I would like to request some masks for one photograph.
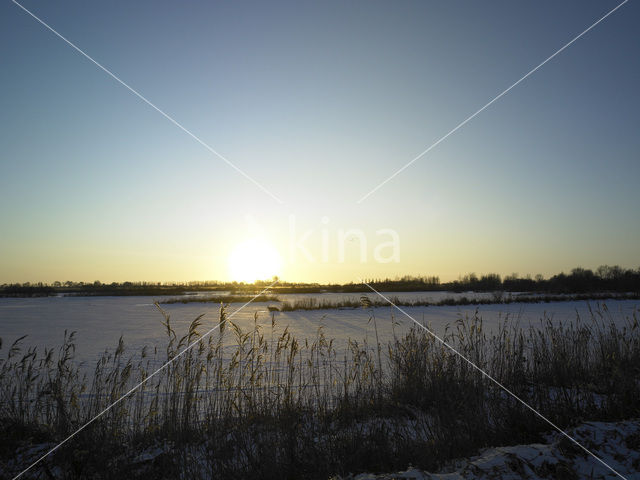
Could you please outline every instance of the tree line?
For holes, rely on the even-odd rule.
[[[478,275],[473,272],[450,282],[441,282],[438,276],[404,276],[393,279],[374,279],[364,280],[378,291],[448,291],[461,292],[466,291],[489,292],[494,291],[521,292],[568,293],[618,292],[640,292],[640,269],[626,269],[619,266],[603,265],[594,270],[578,267],[573,269],[567,274],[563,272],[549,277],[513,274],[503,277],[496,273]],[[248,293],[268,287],[276,293],[362,292],[371,290],[362,283],[332,284],[306,283],[279,281],[273,285],[274,279],[251,283],[239,282],[204,281],[178,282],[158,282],[132,281],[105,283],[99,281],[89,282],[58,281],[51,283],[17,283],[0,285],[0,297],[32,297],[58,295],[112,295],[116,296],[133,295],[179,295],[195,291],[228,291],[232,293]]]

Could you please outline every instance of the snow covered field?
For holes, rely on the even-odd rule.
[[[138,354],[142,345],[165,345],[166,339],[161,322],[163,318],[150,297],[52,297],[46,298],[0,300],[0,335],[3,339],[3,350],[0,355],[5,356],[11,342],[22,335],[28,335],[23,344],[49,348],[60,345],[65,331],[77,331],[75,361],[84,361],[89,370],[105,349],[113,351],[122,335],[129,354]],[[480,451],[475,457],[458,459],[434,474],[410,468],[403,472],[384,474],[363,473],[371,463],[361,463],[347,479],[367,480],[400,478],[422,480],[430,479],[549,478],[614,478],[614,474],[595,459],[556,433],[550,433],[536,444],[490,448]],[[273,317],[281,329],[286,326],[295,338],[313,340],[320,327],[327,338],[335,339],[336,351],[345,346],[350,338],[361,342],[366,339],[370,349],[375,343],[375,327],[382,343],[402,334],[415,324],[393,307],[275,312],[268,312],[269,303],[255,303],[239,311],[240,304],[231,305],[228,311],[229,319],[247,332],[257,321],[268,341]],[[593,317],[616,322],[620,327],[640,309],[640,300],[610,300],[605,302],[587,302],[519,303],[473,306],[401,307],[417,321],[428,325],[440,335],[455,327],[458,319],[477,315],[483,319],[484,332],[489,333],[507,320],[524,328],[541,326],[541,318],[550,323],[591,322]],[[300,441],[304,451],[324,452],[340,438],[347,446],[350,435],[357,434],[371,442],[386,438],[403,439],[406,445],[423,448],[444,432],[450,430],[448,422],[441,424],[406,404],[398,414],[385,417],[375,413],[361,421],[356,419],[353,428],[340,428],[326,432],[315,424]],[[565,424],[574,425],[583,423],[569,432],[625,478],[640,478],[640,423],[637,419],[611,423],[583,422],[592,418],[632,418],[638,410],[627,410],[635,413],[616,416],[577,415]],[[212,303],[175,303],[161,306],[170,316],[178,336],[185,332],[193,319],[204,313],[202,332],[217,326],[220,306]],[[159,438],[148,437],[148,443],[134,452],[113,454],[119,459],[141,470],[158,468],[157,462],[180,453]],[[18,445],[17,457],[10,456],[6,471],[12,471],[52,445],[28,441]],[[206,469],[207,446],[196,442],[182,446],[195,461],[194,468],[198,469],[198,457]],[[263,446],[289,437],[278,437],[279,422],[268,425]],[[225,344],[231,352],[235,344],[233,329],[229,328],[224,337]],[[493,420],[506,411],[508,404],[494,411],[481,413]],[[373,430],[367,434],[365,427],[386,423],[391,425],[381,433]],[[477,453],[477,449],[462,451],[455,449],[454,456],[436,457],[446,459]],[[519,443],[495,439],[476,444],[483,446]],[[378,471],[409,467],[409,461],[402,460]],[[255,426],[243,445],[248,448],[257,441]],[[473,414],[461,421],[471,424],[482,415]],[[399,451],[392,445],[385,452],[394,459]],[[349,461],[347,467],[329,471],[346,474],[353,464]],[[448,400],[435,396],[434,405],[447,405]],[[419,294],[403,293],[405,299],[425,298]],[[551,406],[563,404],[551,394]],[[500,427],[510,432],[512,421]],[[239,436],[231,438],[230,445],[236,446]],[[420,428],[411,425],[424,417]],[[490,434],[495,428],[494,423],[484,432]],[[294,432],[298,440],[301,432],[299,425]],[[435,377],[430,374],[423,377],[428,382]],[[634,402],[622,399],[622,407]],[[427,392],[446,392],[436,387]],[[499,358],[503,358],[503,350],[497,349]],[[376,322],[369,322],[371,315],[375,315]],[[424,462],[419,464],[424,468],[431,468]],[[220,391],[207,389],[206,394]],[[222,354],[226,361],[228,350]]]
[[[107,349],[114,349],[122,335],[129,351],[148,345],[163,345],[165,340],[161,324],[162,316],[152,302],[157,299],[150,297],[48,297],[23,299],[0,299],[0,336],[5,346],[25,334],[24,346],[53,347],[61,344],[65,330],[77,332],[76,359],[91,364]],[[596,308],[600,302],[521,303],[472,306],[408,307],[401,308],[419,322],[428,324],[438,333],[442,333],[459,318],[474,315],[475,310],[483,318],[485,330],[489,331],[506,318],[518,321],[521,326],[538,325],[541,318],[551,318],[555,323],[575,320],[577,314],[586,319],[590,317],[588,308]],[[363,309],[342,309],[309,311],[275,312],[275,318],[280,327],[288,326],[297,338],[312,338],[322,325],[327,338],[334,338],[338,345],[350,338],[360,341],[373,335],[373,325],[368,322],[371,312]],[[209,303],[178,304],[161,305],[171,316],[172,323],[178,334],[185,332],[190,322],[199,315],[205,314],[202,332],[217,325],[220,305]],[[231,320],[245,329],[253,325],[254,314],[258,313],[258,324],[271,326],[271,312],[267,311],[268,303],[252,303],[234,315],[241,304],[232,304],[229,309]],[[393,307],[374,308],[381,342],[392,337],[391,317],[397,322],[395,329],[397,335],[414,323]],[[640,308],[640,300],[610,300],[605,302],[612,319],[620,323],[635,310]],[[455,296],[449,292],[384,293],[408,299],[438,300]],[[323,294],[322,298],[359,298],[360,294]],[[491,295],[465,293],[466,297]],[[283,299],[291,300],[294,295],[282,295]],[[226,342],[233,342],[233,336],[226,336]],[[316,294],[298,297],[320,296]]]

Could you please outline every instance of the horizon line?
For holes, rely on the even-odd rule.
[[[108,286],[113,284],[122,285],[126,283],[135,284],[161,285],[165,286],[209,283],[222,285],[233,284],[253,285],[272,281],[277,278],[279,284],[339,285],[349,285],[363,283],[357,279],[345,281],[330,281],[326,282],[311,280],[287,280],[275,274],[272,278],[258,279],[252,281],[208,279],[199,280],[195,279],[189,280],[138,280],[104,281],[97,279],[86,281],[82,280],[26,281],[22,282],[16,281],[3,281],[0,286],[14,285],[49,286],[55,286],[56,283],[61,283],[60,287],[69,281],[73,284],[81,284],[85,286],[94,285]],[[579,265],[570,269],[566,274],[564,269],[549,275],[513,272],[508,274],[503,274],[493,271],[482,272],[470,271],[459,273],[457,278],[450,280],[442,280],[438,274],[414,274],[396,275],[392,277],[367,277],[368,281],[377,281],[396,282],[416,280],[436,280],[440,283],[446,284],[464,280],[464,278],[474,276],[479,279],[483,277],[498,276],[501,280],[510,279],[529,279],[533,280],[542,279],[547,280],[559,275],[571,275],[575,270],[591,271],[595,276],[600,268],[619,269],[622,273],[635,272],[640,273],[640,266],[635,268],[617,265],[602,264],[595,268],[583,267]]]

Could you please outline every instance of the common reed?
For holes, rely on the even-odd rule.
[[[402,469],[409,464],[435,470],[451,459],[470,454],[486,446],[536,441],[550,427],[418,326],[400,326],[396,318],[384,319],[375,316],[368,299],[362,297],[360,305],[370,310],[376,344],[370,345],[367,339],[348,339],[343,345],[326,335],[323,327],[307,338],[296,338],[287,325],[279,325],[275,311],[266,322],[256,314],[250,326],[231,321],[224,305],[220,307],[219,328],[180,356],[180,352],[215,325],[204,325],[202,317],[195,318],[184,335],[178,336],[167,313],[159,307],[166,339],[165,348],[146,348],[128,353],[124,339],[97,361],[90,375],[74,358],[76,334],[66,332],[58,349],[23,348],[24,337],[9,345],[0,361],[0,475],[10,476],[19,472],[35,455],[29,446],[49,447],[94,417],[170,358],[174,361],[31,471],[26,478],[133,478],[154,476],[158,478],[322,478],[351,472]],[[625,318],[610,313],[604,304],[585,317],[562,325],[544,317],[539,324],[522,327],[506,318],[497,330],[487,332],[479,315],[461,318],[447,329],[444,339],[460,352],[562,428],[584,419],[624,419],[640,415],[640,331],[637,311]],[[380,322],[393,322],[393,337],[383,342],[377,334]]]
[[[369,298],[368,308],[375,308],[397,306],[406,306],[410,307],[487,305],[491,304],[540,303],[576,301],[633,300],[640,299],[640,294],[634,293],[601,293],[575,294],[513,295],[500,291],[492,292],[491,297],[449,297],[439,300],[413,299],[401,298],[392,294],[388,299],[363,297]],[[347,297],[338,299],[309,297],[281,301],[276,297],[271,300],[279,303],[279,305],[273,305],[271,309],[277,311],[319,310],[340,309],[354,309],[362,307],[362,296],[360,299]]]

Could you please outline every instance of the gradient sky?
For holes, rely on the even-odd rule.
[[[343,281],[411,274],[439,275],[444,281],[469,272],[552,274],[579,265],[592,268],[604,263],[636,268],[640,265],[640,142],[638,114],[640,110],[640,4],[632,0],[361,204],[355,201],[619,3],[614,1],[447,2],[163,2],[26,1],[22,4],[278,196],[285,204],[277,203],[9,1],[0,3],[0,230],[0,282],[85,280],[89,281],[230,279],[226,261],[236,245],[256,235],[271,243],[285,259],[280,277],[293,281]],[[393,228],[400,236],[400,262],[381,264],[371,261],[377,229]],[[357,246],[348,245],[346,263],[337,262],[337,230],[359,228],[368,236],[368,262],[360,262]],[[315,229],[306,245],[318,261],[290,260],[290,216],[294,215],[298,232]],[[329,262],[321,262],[322,228],[329,237]]]

